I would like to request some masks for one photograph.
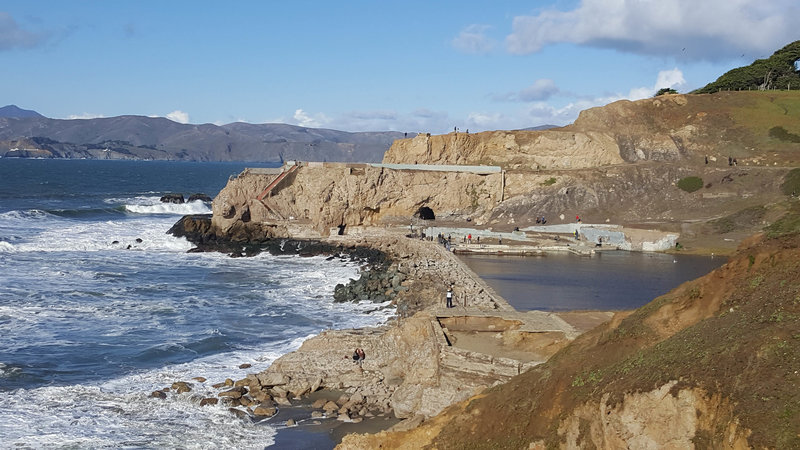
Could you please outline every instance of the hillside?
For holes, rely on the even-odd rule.
[[[279,161],[295,159],[327,161],[378,161],[394,140],[402,136],[400,132],[367,132],[353,133],[333,130],[308,128],[283,124],[256,124],[236,123],[220,126],[209,124],[198,125],[177,123],[164,118],[155,118],[140,116],[126,116],[92,119],[60,120],[22,114],[9,110],[10,117],[0,115],[0,156],[13,157],[186,160],[201,161]]]
[[[726,265],[708,275],[682,285],[630,314],[619,314],[609,322],[581,336],[546,363],[451,408],[412,431],[346,437],[343,448],[554,448],[558,447],[581,448],[796,448],[800,445],[800,374],[800,282],[800,204],[793,202],[792,212],[742,247]]]
[[[453,133],[437,136],[420,135],[396,141],[384,157],[385,163],[399,163],[500,165],[505,171],[503,202],[483,210],[481,192],[452,193],[474,197],[476,208],[455,211],[458,220],[469,218],[475,223],[503,231],[534,225],[536,218],[546,216],[551,224],[579,215],[588,223],[613,223],[680,233],[683,247],[692,251],[727,253],[734,251],[738,242],[782,215],[786,194],[779,188],[792,168],[800,166],[800,92],[727,92],[697,95],[667,95],[636,101],[622,101],[583,111],[575,122],[569,126],[543,131],[498,131],[478,133]],[[699,183],[696,189],[685,190],[679,186],[692,179]]]
[[[784,90],[789,89],[800,90],[800,67],[797,63],[800,59],[800,41],[795,41],[775,52],[770,58],[757,60],[748,66],[736,68],[722,75],[715,81],[692,93],[711,93],[728,90],[734,91],[739,90],[768,90],[775,89]]]

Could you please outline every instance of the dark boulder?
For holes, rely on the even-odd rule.
[[[176,382],[171,385],[171,389],[177,391],[177,393],[191,392],[191,385],[190,383],[179,381],[181,382]]]
[[[218,404],[219,400],[218,398],[205,398],[200,401],[200,406],[210,405],[214,405]]]
[[[213,201],[212,200],[211,197],[206,194],[200,193],[195,193],[190,195],[187,201],[189,202],[196,201],[201,201],[209,203]]]
[[[150,397],[155,398],[166,399],[167,396],[165,392],[161,391],[153,391],[150,395]]]
[[[160,199],[161,202],[166,203],[181,204],[185,203],[184,197],[182,194],[170,193],[172,194],[167,194],[163,195]]]

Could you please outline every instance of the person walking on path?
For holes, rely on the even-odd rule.
[[[453,289],[452,284],[448,289],[447,293],[446,294],[446,307],[448,308],[452,308],[453,306],[452,302],[453,296]]]

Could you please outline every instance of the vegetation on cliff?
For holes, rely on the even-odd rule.
[[[757,60],[750,65],[737,68],[727,72],[721,76],[715,81],[703,87],[692,92],[697,94],[706,93],[713,93],[723,90],[752,90],[789,89],[796,90],[800,89],[800,72],[795,64],[800,58],[800,41],[795,41],[778,50],[770,58]]]

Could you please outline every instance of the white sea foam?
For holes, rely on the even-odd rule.
[[[181,204],[165,203],[160,201],[160,197],[141,196],[130,199],[109,199],[105,202],[114,204],[123,203],[126,211],[139,214],[179,215],[198,214],[208,214],[212,212],[209,207],[205,202],[198,200]]]
[[[217,395],[210,385],[229,377],[238,378],[267,368],[276,358],[299,347],[304,340],[325,328],[347,328],[381,324],[394,314],[388,304],[332,302],[333,286],[357,277],[358,264],[326,261],[325,257],[274,256],[265,253],[252,258],[233,258],[217,253],[185,253],[190,243],[164,234],[175,218],[157,216],[127,217],[123,220],[98,223],[50,216],[42,228],[17,241],[0,245],[14,252],[0,253],[0,300],[0,325],[3,329],[0,345],[8,355],[21,355],[43,344],[54,349],[99,348],[98,360],[117,356],[97,342],[123,343],[132,336],[153,341],[142,353],[141,361],[158,361],[162,354],[175,354],[184,360],[219,345],[218,353],[152,369],[135,369],[111,379],[0,392],[0,447],[47,448],[261,448],[273,442],[275,428],[267,423],[254,424],[237,420],[223,405],[199,407],[197,397]],[[180,380],[193,382],[193,391],[163,400],[148,397],[150,392]],[[0,378],[12,384],[27,374],[14,359],[4,359],[0,365]],[[195,324],[197,309],[213,318],[200,325]],[[253,345],[229,339],[232,333],[242,333]],[[208,378],[207,384],[190,381],[196,375]],[[241,363],[252,363],[251,369],[237,369]],[[236,311],[240,316],[223,317],[228,311]],[[259,337],[268,328],[271,339]]]
[[[120,221],[94,222],[64,220],[43,229],[37,234],[27,237],[24,241],[14,245],[15,251],[88,251],[111,250],[150,250],[174,252],[184,252],[192,248],[191,244],[183,238],[177,238],[166,234],[166,230],[173,224],[173,219],[152,217],[144,218]]]
[[[210,448],[263,448],[273,442],[275,429],[269,425],[248,423],[237,419],[223,407],[199,406],[195,394],[174,395],[165,400],[150,398],[147,392],[128,389],[124,391],[111,389],[105,385],[75,385],[56,387],[45,387],[13,393],[0,393],[4,419],[0,424],[0,433],[3,437],[3,445],[27,448],[178,448],[202,449]],[[134,376],[125,380],[134,387],[138,381]],[[161,384],[171,384],[168,379]]]
[[[14,223],[18,223],[23,221],[28,222],[34,220],[48,220],[57,217],[45,211],[34,209],[29,210],[14,210],[0,213],[0,221],[4,222],[8,221]]]

